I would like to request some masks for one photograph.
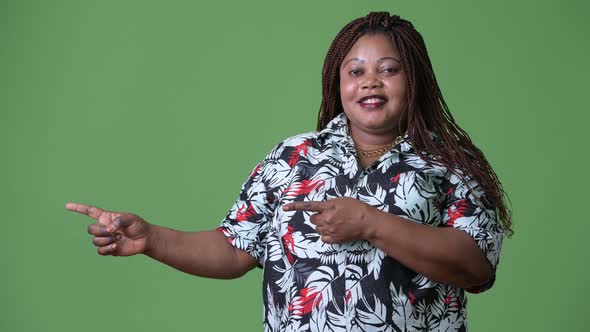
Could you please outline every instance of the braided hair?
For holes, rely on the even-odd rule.
[[[509,237],[513,234],[511,218],[511,212],[507,206],[507,196],[496,174],[480,149],[473,144],[469,136],[454,120],[443,97],[434,73],[423,38],[410,22],[388,12],[371,12],[367,16],[355,19],[343,27],[334,39],[328,50],[323,66],[322,75],[322,99],[318,117],[317,130],[322,130],[336,116],[343,112],[339,89],[339,75],[342,62],[352,47],[360,37],[366,34],[382,33],[390,37],[400,56],[401,68],[405,76],[407,107],[400,119],[399,127],[402,132],[408,131],[409,140],[420,157],[426,161],[434,161],[446,167],[454,174],[467,183],[469,178],[481,185],[485,193],[481,198],[486,205],[495,207],[502,228]],[[430,131],[437,136],[439,140],[433,140]]]

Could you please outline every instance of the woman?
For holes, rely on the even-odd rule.
[[[317,131],[291,137],[278,144],[254,169],[244,184],[239,197],[218,229],[204,232],[182,232],[151,224],[134,214],[107,211],[81,204],[67,203],[66,208],[99,220],[88,227],[100,255],[126,256],[142,253],[182,271],[199,276],[217,278],[237,278],[257,266],[263,268],[264,327],[266,331],[393,331],[426,330],[466,331],[466,291],[481,292],[493,286],[503,235],[511,232],[510,213],[506,206],[501,184],[480,150],[472,144],[468,136],[454,121],[441,95],[422,38],[409,22],[387,13],[372,13],[347,24],[334,39],[325,60],[322,79],[322,98]]]

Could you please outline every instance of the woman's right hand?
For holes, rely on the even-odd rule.
[[[97,252],[102,255],[123,256],[129,256],[146,252],[151,228],[150,224],[137,215],[123,212],[106,211],[96,207],[77,203],[67,203],[64,207],[68,210],[84,214],[98,221],[88,226],[88,233],[93,235],[92,243],[98,247]]]

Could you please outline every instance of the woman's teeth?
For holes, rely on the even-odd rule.
[[[375,104],[384,102],[384,100],[379,98],[372,98],[362,101],[363,104]]]
[[[385,104],[386,100],[378,97],[371,97],[371,98],[361,101],[360,104],[364,109],[374,109],[379,108]]]

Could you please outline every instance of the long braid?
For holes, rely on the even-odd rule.
[[[423,38],[408,21],[386,12],[373,12],[364,17],[356,19],[347,24],[335,37],[327,53],[322,69],[322,100],[318,117],[317,129],[321,130],[336,116],[343,112],[339,89],[339,72],[341,63],[356,41],[366,33],[383,33],[390,36],[401,58],[401,68],[405,78],[407,98],[407,110],[401,115],[399,129],[408,131],[410,141],[421,158],[427,161],[434,161],[446,167],[454,174],[465,180],[472,179],[481,185],[486,194],[482,197],[487,205],[494,206],[497,210],[502,227],[509,237],[513,234],[511,218],[511,212],[507,206],[507,196],[496,174],[480,149],[473,144],[469,136],[455,121],[443,97],[434,73]],[[431,132],[438,137],[439,141],[431,139]]]

